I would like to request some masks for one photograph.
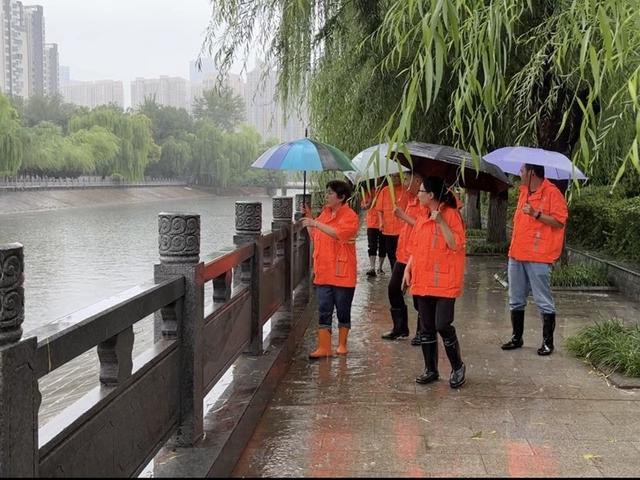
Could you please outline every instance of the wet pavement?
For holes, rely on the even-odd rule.
[[[555,293],[557,307],[556,350],[549,358],[536,355],[541,339],[541,321],[533,304],[526,311],[524,348],[506,353],[499,346],[510,337],[506,291],[494,280],[492,275],[505,267],[503,258],[468,257],[464,296],[456,302],[456,325],[467,370],[467,383],[457,391],[448,387],[450,367],[440,340],[439,353],[440,380],[430,385],[417,385],[413,379],[424,369],[420,347],[412,347],[408,340],[388,342],[379,337],[391,328],[386,290],[389,274],[371,279],[366,278],[366,237],[358,239],[360,275],[352,312],[353,316],[348,356],[310,362],[306,355],[315,348],[316,322],[312,323],[283,380],[234,471],[235,477],[310,476],[343,477],[523,476],[556,477],[638,476],[640,472],[640,391],[617,389],[590,367],[567,353],[562,340],[593,320],[615,317],[634,322],[640,317],[640,305],[617,294],[562,292]],[[415,312],[410,312],[410,329],[415,332]],[[317,317],[313,301],[305,313]],[[337,326],[333,333],[333,345],[337,347]]]

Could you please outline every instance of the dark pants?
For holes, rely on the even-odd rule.
[[[420,327],[423,344],[436,338],[436,332],[439,333],[445,342],[456,337],[456,331],[452,324],[454,320],[454,314],[455,298],[448,298],[428,296],[418,296],[416,297],[421,324]]]
[[[376,228],[367,228],[368,250],[368,256],[371,257],[377,256],[383,259],[386,255],[386,244],[381,233],[380,229]]]
[[[329,285],[316,285],[316,290],[319,312],[319,328],[331,330],[334,307],[337,313],[338,327],[351,328],[351,306],[355,291],[355,287],[340,287]]]
[[[406,264],[401,262],[396,262],[393,268],[390,280],[388,286],[388,294],[390,306],[392,308],[402,308],[406,306],[402,289],[402,280],[405,272]],[[418,312],[417,297],[413,297],[413,303],[414,307]]]
[[[390,263],[392,270],[396,262],[396,253],[398,242],[399,236],[395,235],[383,235],[386,248],[386,253]]]

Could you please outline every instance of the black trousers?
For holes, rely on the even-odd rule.
[[[380,229],[376,228],[367,228],[368,252],[368,256],[371,257],[377,256],[383,259],[386,255],[386,244],[381,233]]]
[[[399,236],[395,235],[383,235],[386,248],[386,253],[392,269],[396,262],[396,253],[398,242]]]
[[[421,338],[423,342],[432,341],[436,338],[436,332],[440,334],[443,340],[453,339],[456,335],[456,331],[452,324],[454,320],[454,314],[455,298],[448,298],[429,296],[416,296],[421,325],[420,324]]]
[[[388,297],[391,308],[402,308],[406,305],[404,299],[404,294],[402,291],[402,281],[406,267],[406,264],[401,262],[396,262],[393,268],[388,287]],[[418,312],[417,297],[413,297],[413,303],[414,307]]]

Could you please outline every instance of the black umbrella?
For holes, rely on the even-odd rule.
[[[410,161],[399,148],[397,152],[399,163],[413,168],[413,170],[426,176],[440,176],[450,185],[456,183],[465,188],[493,192],[500,192],[509,188],[511,184],[500,168],[480,158],[479,170],[475,168],[471,154],[453,147],[417,142],[407,142],[406,149],[410,155]]]

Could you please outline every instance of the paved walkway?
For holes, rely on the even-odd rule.
[[[525,324],[525,348],[505,353],[498,347],[510,334],[505,290],[493,279],[493,274],[504,267],[505,260],[485,257],[468,257],[465,295],[456,303],[456,324],[467,369],[467,384],[456,391],[448,387],[449,364],[440,344],[440,381],[423,387],[413,381],[423,368],[419,347],[412,347],[408,341],[383,342],[379,336],[390,328],[386,290],[388,275],[369,280],[362,273],[353,307],[353,328],[349,340],[349,356],[313,362],[307,361],[307,354],[315,345],[315,322],[309,331],[235,470],[233,476],[337,476],[341,477],[456,476],[637,476],[640,471],[640,391],[620,391],[579,360],[569,356],[562,345],[563,339],[596,318],[615,316],[629,320],[640,318],[640,306],[616,294],[557,293],[556,352],[546,359],[535,354],[541,339],[541,322],[533,306],[528,307]],[[359,237],[360,268],[364,273],[366,239]],[[410,317],[411,329],[415,329],[415,314]],[[307,311],[315,316],[315,303]]]

